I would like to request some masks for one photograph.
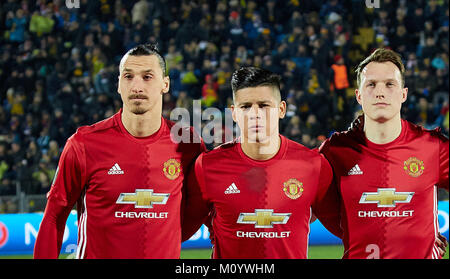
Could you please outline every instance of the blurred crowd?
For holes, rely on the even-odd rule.
[[[355,77],[354,69],[360,61],[378,47],[391,48],[401,54],[406,68],[406,85],[409,89],[409,95],[402,112],[404,118],[427,128],[441,127],[447,136],[449,127],[448,83],[449,71],[449,0],[382,0],[379,8],[367,8],[364,0],[288,0],[284,1],[266,0],[78,0],[8,0],[1,3],[0,14],[0,195],[16,195],[17,181],[25,194],[45,194],[49,189],[61,151],[67,139],[79,126],[90,124],[113,115],[121,106],[120,97],[117,93],[118,65],[121,57],[129,49],[141,43],[156,41],[167,62],[167,72],[171,79],[171,94],[164,94],[163,115],[168,118],[174,107],[192,108],[193,100],[201,100],[202,108],[215,107],[222,111],[232,103],[230,80],[233,71],[244,65],[260,66],[282,75],[282,95],[287,103],[288,114],[281,122],[281,132],[288,137],[309,147],[316,147],[334,131],[345,130],[360,109],[354,98]],[[66,2],[80,4],[72,8],[66,7]]]

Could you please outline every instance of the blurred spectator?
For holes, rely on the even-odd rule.
[[[31,18],[29,27],[29,31],[39,37],[52,32],[55,23],[53,19],[52,20],[52,15],[50,10],[48,10],[43,14],[37,11],[34,12]]]
[[[46,154],[48,155],[50,161],[48,162],[51,164],[55,166],[58,164],[59,159],[61,152],[57,141],[53,140],[52,139],[49,143],[49,147]]]
[[[175,108],[175,103],[173,100],[172,96],[169,94],[164,94],[163,97],[163,102],[162,113],[163,117],[168,118],[168,120],[170,116],[170,112]]]
[[[298,116],[294,116],[290,118],[286,131],[287,130],[289,131],[287,135],[291,140],[295,141],[300,143],[301,141],[302,133],[300,129],[300,119]]]
[[[418,94],[425,97],[430,98],[430,92],[434,92],[437,81],[434,75],[432,76],[427,69],[421,69],[418,76],[416,78],[415,84],[415,89]]]
[[[169,71],[173,68],[178,66],[183,60],[183,57],[180,51],[178,51],[175,44],[171,44],[168,49],[168,53],[164,56],[166,63],[167,71]]]
[[[24,15],[24,11],[21,9],[17,9],[15,15],[13,11],[9,11],[6,16],[6,18],[5,27],[9,29],[9,40],[12,42],[18,43],[22,43],[25,39],[25,31],[27,22],[27,18]]]
[[[311,113],[307,118],[304,129],[304,133],[308,134],[313,138],[315,138],[319,136],[321,129],[320,125],[317,121],[315,114]]]
[[[53,177],[54,177],[55,171],[51,165],[49,160],[50,160],[48,156],[43,156],[43,157],[40,161],[36,169],[32,174],[33,183],[35,186],[35,192],[40,194],[44,194],[48,192],[50,188]]]
[[[38,147],[35,141],[30,141],[30,142],[27,149],[26,150],[25,158],[30,167],[36,166],[39,162],[41,158],[42,154],[41,150]],[[59,153],[57,159],[55,160],[59,160]]]
[[[188,96],[187,92],[183,90],[184,91],[180,91],[179,95],[175,104],[175,107],[179,108],[183,108],[187,109],[190,113],[192,116],[192,112],[193,100],[192,98]]]
[[[139,0],[139,1],[135,3],[132,9],[132,23],[134,24],[139,23],[144,24],[147,20],[150,8],[150,5],[147,0]]]
[[[13,160],[9,154],[7,152],[7,144],[4,142],[0,142],[0,195],[10,195],[15,194],[15,188],[13,188],[12,181],[12,175],[11,171],[13,162]]]
[[[213,76],[211,74],[207,74],[205,77],[205,82],[202,87],[202,98],[203,104],[207,107],[209,107],[213,105],[217,102],[218,98],[218,94],[219,84],[215,81]]]
[[[222,108],[226,107],[226,100],[227,98],[232,96],[231,87],[231,80],[232,72],[233,72],[227,60],[225,59],[221,59],[220,62],[219,66],[217,70],[218,95],[220,107]]]
[[[197,96],[196,91],[200,89],[199,82],[199,75],[195,69],[195,65],[194,62],[188,62],[186,68],[186,70],[182,72],[180,77],[181,79],[181,83],[183,87],[188,93],[191,96]]]
[[[348,102],[346,92],[347,88],[351,85],[349,83],[347,71],[347,67],[344,62],[344,58],[339,54],[334,57],[334,63],[331,67],[333,80],[332,85],[335,95],[335,102],[334,104],[335,112],[341,114],[344,116],[350,115],[349,114]],[[339,107],[339,99],[342,99],[343,105]]]

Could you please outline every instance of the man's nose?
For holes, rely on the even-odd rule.
[[[378,85],[377,87],[376,85],[375,92],[375,98],[380,99],[384,99],[385,97],[385,92],[383,88],[383,86]]]
[[[144,86],[144,82],[142,78],[134,78],[131,84],[131,92],[134,93],[142,93],[143,91]]]
[[[255,105],[252,105],[249,111],[248,115],[250,119],[260,119],[261,117],[261,113],[260,109],[261,110],[257,104],[253,104]]]

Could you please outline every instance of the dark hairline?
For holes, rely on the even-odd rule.
[[[268,82],[263,82],[263,83],[252,86],[244,86],[234,90],[232,93],[233,101],[234,104],[236,104],[236,93],[241,90],[249,88],[268,87],[272,88],[272,91],[276,101],[280,102],[282,101],[281,94],[281,90],[279,86],[275,84]]]

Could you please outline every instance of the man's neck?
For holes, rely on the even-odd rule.
[[[364,132],[367,139],[372,142],[376,144],[384,144],[389,143],[395,140],[401,133],[402,129],[402,125],[400,115],[399,113],[397,116],[387,121],[383,122],[374,121],[365,115],[364,124]]]
[[[161,125],[161,114],[153,113],[150,111],[146,113],[138,115],[125,110],[123,110],[121,116],[121,120],[125,128],[132,136],[137,137],[146,137],[151,135],[155,133],[160,129]]]
[[[281,144],[281,140],[279,134],[275,135],[268,140],[264,142],[251,142],[247,139],[243,139],[241,143],[241,148],[245,155],[252,159],[257,160],[268,160],[274,157],[278,152],[280,148]]]

